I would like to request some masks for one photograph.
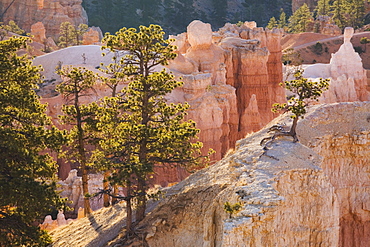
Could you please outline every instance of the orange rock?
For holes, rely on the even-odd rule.
[[[89,28],[87,32],[83,35],[83,45],[89,45],[98,44],[100,42],[101,38],[101,32],[100,28],[92,27],[90,28]]]
[[[24,0],[20,1],[15,1],[5,13],[2,21],[7,22],[10,20],[16,20],[17,24],[23,29],[29,33],[33,24],[37,22],[44,22],[46,32],[46,36],[55,38],[59,35],[60,24],[67,21],[73,24],[87,23],[87,15],[81,4],[82,4],[82,0],[71,0],[67,1],[57,0],[37,0],[37,5],[35,0]],[[0,7],[0,11],[3,12],[8,5],[14,1],[10,0],[2,0],[2,3]]]
[[[45,27],[43,23],[42,22],[38,22],[32,25],[31,26],[31,31],[32,39],[36,42],[43,43],[46,39],[45,31]]]

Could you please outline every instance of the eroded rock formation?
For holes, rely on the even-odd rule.
[[[75,25],[81,24],[82,23],[87,24],[87,15],[81,4],[82,4],[82,0],[24,0],[20,1],[2,0],[0,6],[1,13],[5,12],[2,18],[5,23],[13,19],[20,27],[30,33],[32,25],[38,22],[42,22],[45,26],[47,38],[50,36],[55,37],[58,35],[61,23],[67,21]]]
[[[361,247],[370,244],[370,180],[369,176],[370,152],[370,102],[356,102],[354,103],[343,103],[330,105],[319,108],[305,117],[300,123],[297,129],[301,143],[309,147],[323,157],[323,161],[320,167],[328,177],[335,190],[338,199],[339,209],[340,231],[340,241],[338,246],[343,247]]]
[[[193,21],[188,27],[188,32],[174,37],[178,48],[178,58],[171,62],[168,68],[176,74],[185,78],[185,100],[189,102],[192,107],[189,117],[197,122],[201,131],[200,136],[206,148],[211,147],[217,151],[215,159],[220,159],[228,150],[234,146],[235,141],[271,121],[274,116],[270,109],[272,104],[276,102],[282,102],[286,99],[284,92],[279,85],[282,79],[281,52],[280,40],[282,33],[277,28],[272,31],[257,28],[255,22],[246,23],[240,27],[231,24],[227,24],[217,32],[212,34],[211,26],[200,21]],[[247,120],[254,114],[260,116],[253,119],[254,124]],[[255,106],[248,107],[252,101]]]
[[[299,122],[297,131],[301,143],[293,143],[290,137],[276,140],[268,150],[263,150],[259,143],[267,134],[268,127],[237,142],[236,150],[215,165],[197,172],[178,184],[168,189],[166,197],[139,225],[141,235],[136,239],[124,242],[126,247],[145,242],[151,246],[234,246],[344,246],[365,246],[369,243],[370,219],[369,208],[370,200],[369,196],[370,180],[368,173],[368,166],[370,154],[370,103],[343,103],[313,107],[305,118]],[[224,202],[241,203],[242,209],[229,217],[224,210]],[[279,123],[290,123],[289,116],[282,116],[267,126]],[[110,246],[123,243],[119,236]]]
[[[347,27],[344,34],[344,42],[337,52],[333,54],[329,64],[316,64],[308,66],[305,69],[304,76],[311,78],[331,78],[329,90],[324,93],[320,100],[324,103],[345,102],[362,101],[366,101],[370,100],[370,93],[367,89],[367,78],[366,71],[363,67],[362,60],[358,53],[356,53],[350,41],[354,32],[353,28]]]
[[[205,152],[212,147],[216,152],[211,159],[219,161],[229,149],[234,147],[236,141],[247,134],[260,128],[273,119],[275,115],[270,111],[272,103],[285,101],[285,94],[279,84],[282,79],[281,49],[280,44],[281,32],[277,29],[271,31],[256,27],[254,23],[247,23],[241,27],[234,25],[228,24],[217,33],[212,33],[210,25],[199,21],[194,21],[189,26],[188,32],[175,37],[178,48],[178,56],[168,67],[176,76],[181,77],[185,85],[167,96],[168,102],[187,102],[192,106],[187,117],[194,120],[201,131],[199,136],[204,145]],[[43,65],[45,69],[44,74],[50,83],[45,83],[39,93],[44,97],[43,101],[48,103],[48,113],[57,125],[57,115],[61,113],[60,109],[63,102],[62,96],[55,96],[53,89],[59,78],[54,72],[56,66],[68,65],[83,66],[94,69],[102,62],[108,65],[111,54],[102,58],[99,46],[82,46],[80,47],[71,47],[36,58],[34,63]],[[177,170],[170,181],[158,180],[153,181],[165,187],[168,182],[178,181],[185,176]],[[91,101],[107,95],[107,89],[100,85],[96,89],[97,93],[85,101]],[[64,180],[67,175],[67,169],[61,175]]]

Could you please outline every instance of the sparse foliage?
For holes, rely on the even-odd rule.
[[[364,51],[362,51],[366,53],[367,44],[370,43],[370,39],[366,37],[362,37],[360,40],[360,43],[365,45]]]
[[[293,123],[289,132],[284,132],[278,133],[274,135],[273,139],[279,135],[288,135],[293,137],[294,141],[298,141],[296,130],[297,125],[299,118],[303,118],[306,113],[308,104],[313,101],[318,99],[322,94],[325,91],[329,88],[329,79],[321,79],[321,77],[319,81],[311,81],[306,78],[302,77],[303,70],[298,70],[294,75],[295,79],[281,83],[281,86],[288,90],[294,94],[288,101],[287,103],[274,103],[272,110],[274,112],[284,111],[285,112],[291,112],[292,114]]]
[[[24,35],[26,32],[19,27],[12,19],[8,24],[0,24],[0,41],[4,39],[6,35],[8,35],[10,33],[21,35]]]
[[[70,161],[79,163],[82,174],[82,186],[84,198],[84,212],[85,216],[91,213],[91,210],[89,198],[88,183],[89,159],[91,155],[91,150],[87,147],[94,144],[94,140],[92,139],[90,134],[94,131],[96,120],[95,116],[96,116],[98,110],[98,106],[95,102],[88,104],[81,103],[81,98],[87,96],[93,92],[93,87],[98,77],[92,72],[84,68],[66,67],[56,72],[62,77],[63,82],[57,86],[57,90],[67,99],[67,104],[63,105],[62,112],[65,114],[59,117],[65,125],[66,124],[72,127],[68,132],[68,141],[67,145],[68,149],[65,154],[66,158]]]
[[[294,48],[289,48],[285,50],[284,49],[282,57],[282,61],[284,65],[298,66],[302,65],[303,61],[299,52],[295,51]]]
[[[229,214],[229,218],[231,219],[233,215],[234,214],[238,213],[242,208],[242,204],[240,202],[234,203],[236,204],[232,204],[229,202],[225,202],[224,205],[224,211]]]

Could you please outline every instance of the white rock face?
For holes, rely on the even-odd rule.
[[[73,169],[70,172],[66,180],[58,182],[58,183],[62,192],[60,196],[68,198],[68,200],[73,203],[69,206],[73,208],[74,213],[77,215],[79,208],[84,206],[83,205],[82,180],[82,177],[77,176],[77,170]],[[88,183],[89,187],[89,193],[92,194],[99,192],[103,187],[103,174],[90,174]],[[92,210],[96,210],[103,207],[103,198],[97,197],[93,197],[95,198],[91,198],[90,202]]]
[[[318,109],[307,115],[304,119],[300,121],[297,130],[301,142],[314,150],[324,158],[321,167],[330,180],[335,189],[339,204],[340,222],[340,242],[338,246],[345,247],[362,247],[367,246],[370,242],[370,200],[370,179],[369,175],[370,153],[370,102],[356,102],[354,103],[341,103],[329,105]]]
[[[301,143],[293,143],[289,137],[276,140],[268,151],[264,151],[259,143],[268,133],[266,128],[239,141],[235,151],[216,164],[198,172],[168,190],[166,199],[157,206],[141,224],[146,227],[146,240],[150,247],[171,246],[235,247],[242,246],[260,247],[265,246],[325,246],[329,247],[344,246],[365,246],[370,240],[367,233],[370,229],[370,216],[367,211],[369,207],[370,179],[368,175],[368,166],[370,154],[370,103],[361,102],[316,106],[305,119],[300,121],[297,130]],[[243,204],[241,211],[234,213],[230,219],[224,210],[224,202]],[[289,125],[289,116],[283,116],[269,125],[285,122]]]
[[[350,27],[346,27],[344,34],[344,43],[337,52],[333,54],[329,64],[320,64],[310,65],[305,68],[304,76],[308,78],[331,78],[329,90],[324,93],[320,100],[323,103],[347,102],[360,101],[366,101],[370,100],[370,94],[367,90],[367,80],[366,71],[363,67],[362,60],[357,52],[356,53],[350,41],[353,35],[354,30]]]
[[[140,246],[144,242],[153,247],[192,247],[196,246],[209,247],[262,247],[279,246],[366,247],[370,241],[370,197],[370,179],[369,175],[370,151],[370,102],[356,102],[314,106],[304,119],[299,121],[297,131],[301,143],[293,143],[291,138],[278,138],[266,152],[260,145],[261,139],[269,135],[268,127],[239,141],[235,150],[222,160],[214,165],[195,173],[183,181],[166,190],[164,199],[149,206],[154,208],[138,226],[141,234],[130,243],[124,242],[124,233],[109,244],[93,245],[97,246]],[[83,247],[106,238],[106,234],[112,234],[113,230],[102,231],[111,227],[110,223],[100,223],[102,219],[120,219],[99,213],[94,215],[100,229],[95,229],[89,220],[85,217],[85,229],[79,228],[78,233],[74,224],[63,228],[64,234],[54,235],[54,240],[62,246],[68,238],[70,246]],[[224,209],[225,202],[242,203],[242,209],[232,214],[231,219]],[[290,116],[283,116],[268,125],[285,122],[289,124]]]
[[[198,47],[202,46],[209,47],[212,43],[212,29],[210,24],[208,23],[204,23],[198,20],[195,20],[188,25],[187,30],[188,40],[191,46],[194,47]]]

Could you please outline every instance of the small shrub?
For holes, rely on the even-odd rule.
[[[323,50],[323,45],[319,42],[316,43],[316,44],[311,47],[311,49],[315,54],[320,55],[322,54]]]
[[[356,46],[354,47],[355,53],[356,51],[359,55],[360,54],[364,53],[364,51],[361,46]]]
[[[232,218],[232,215],[240,211],[242,207],[242,204],[238,202],[234,204],[232,204],[229,202],[225,202],[224,205],[224,211],[229,214],[229,218]]]

